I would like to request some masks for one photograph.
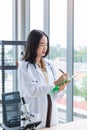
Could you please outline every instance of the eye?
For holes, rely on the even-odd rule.
[[[44,44],[40,44],[40,46],[44,46]]]
[[[47,47],[47,43],[40,43],[39,46],[43,47]]]

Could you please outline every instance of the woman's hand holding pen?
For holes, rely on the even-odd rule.
[[[67,82],[63,82],[68,80],[68,75],[69,74],[65,73],[63,74],[55,81],[54,82],[55,85],[65,85],[63,84]]]
[[[67,84],[69,83],[68,78],[68,74],[63,72],[64,71],[60,70],[62,73],[62,74],[55,82],[54,80],[55,87],[57,84],[60,88],[59,91],[64,90]]]

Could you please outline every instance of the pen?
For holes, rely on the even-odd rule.
[[[64,74],[64,70],[63,72],[60,68],[59,70]]]

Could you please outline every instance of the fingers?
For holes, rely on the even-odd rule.
[[[57,85],[62,86],[70,82],[68,79],[68,74],[67,73],[63,73],[55,82],[54,80],[54,84]]]
[[[64,80],[67,80],[69,76],[68,77],[68,73],[65,73],[63,74]]]
[[[66,86],[65,84],[62,85],[61,83],[59,91],[64,90]]]
[[[58,79],[57,81],[56,79],[56,85],[59,85],[59,89],[60,87],[59,91],[60,91],[64,90],[67,85],[70,81],[68,78],[69,77],[68,73],[63,73]]]

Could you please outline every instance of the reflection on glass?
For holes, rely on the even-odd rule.
[[[76,78],[75,77],[74,86],[74,120],[78,119],[87,118],[87,35],[86,37],[87,33],[87,18],[86,14],[87,10],[86,4],[87,6],[87,0],[77,0],[75,1],[74,2],[74,47],[75,45],[74,52],[74,72],[76,72],[78,74]]]
[[[50,58],[52,59],[58,70],[58,75],[59,75],[63,74],[59,71],[59,68],[63,70],[65,73],[66,71],[66,37],[67,39],[66,34],[67,31],[66,30],[67,26],[66,28],[67,23],[66,25],[67,13],[67,0],[52,0],[54,1],[50,1]],[[62,98],[62,99],[57,100],[58,107],[59,113],[59,121],[62,120],[66,121],[66,111],[65,113],[66,109],[66,91],[64,95]]]

